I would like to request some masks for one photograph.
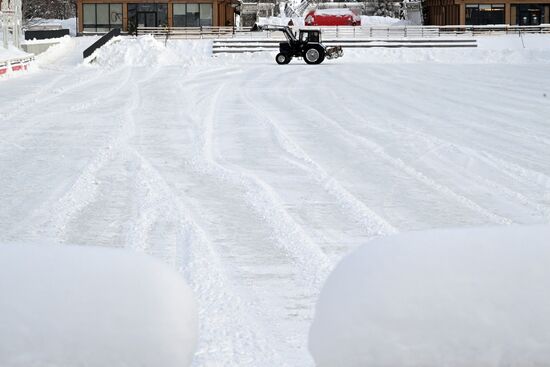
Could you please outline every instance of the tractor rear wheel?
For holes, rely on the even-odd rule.
[[[275,58],[277,63],[281,65],[284,64],[288,64],[291,60],[291,56],[287,54],[283,53],[278,53]]]
[[[307,64],[321,64],[325,57],[325,52],[323,48],[319,46],[312,46],[305,51],[303,57],[304,59]]]

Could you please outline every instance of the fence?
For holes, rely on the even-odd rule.
[[[28,56],[26,57],[9,59],[11,60],[0,61],[0,76],[13,72],[27,70],[29,64],[34,60],[34,56]]]
[[[537,26],[511,26],[507,25],[491,26],[367,26],[355,26],[312,27],[317,29],[321,29],[325,40],[333,39],[404,38],[423,38],[468,36],[506,34],[550,33],[550,23]],[[172,39],[245,38],[250,39],[258,38],[263,39],[267,38],[280,39],[284,37],[281,32],[273,31],[251,32],[250,28],[224,27],[198,27],[194,28],[182,27],[151,27],[147,28],[142,27],[137,30],[138,35],[150,34],[156,37],[163,37]]]

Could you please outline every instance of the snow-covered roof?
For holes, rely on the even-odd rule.
[[[354,13],[348,8],[332,8],[330,9],[316,9],[315,12],[316,15],[333,15],[338,16],[353,15]]]

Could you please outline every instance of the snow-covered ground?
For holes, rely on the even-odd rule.
[[[1,42],[0,45],[0,62],[11,60],[16,58],[20,58],[24,57],[31,56],[31,55],[17,48],[10,44],[7,49],[2,47]]]
[[[169,41],[167,48],[153,39],[123,40],[102,49],[95,64],[81,65],[81,52],[94,38],[70,39],[38,56],[41,70],[0,82],[0,242],[50,240],[62,243],[126,248],[152,254],[183,273],[194,290],[199,305],[200,331],[195,366],[306,366],[314,364],[307,351],[307,335],[320,287],[339,258],[375,236],[431,228],[550,223],[550,50],[547,36],[526,38],[510,37],[500,46],[489,47],[501,39],[486,38],[477,49],[370,50],[346,51],[343,58],[310,67],[297,59],[287,66],[276,66],[271,53],[209,57],[210,42]]]

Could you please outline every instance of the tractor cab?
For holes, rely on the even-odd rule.
[[[300,43],[304,44],[311,43],[321,43],[321,32],[320,30],[310,29],[301,29],[299,32],[299,39]]]

